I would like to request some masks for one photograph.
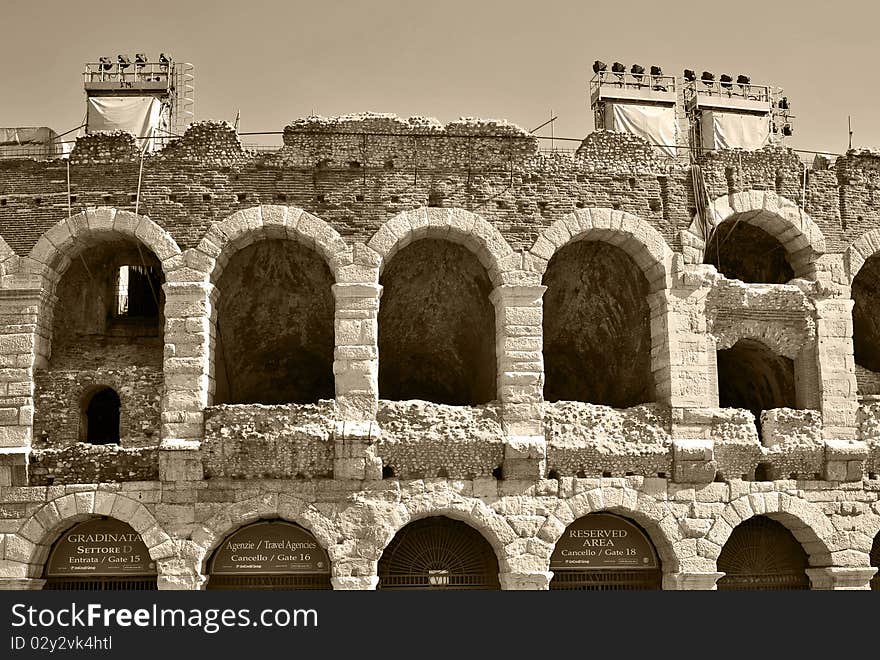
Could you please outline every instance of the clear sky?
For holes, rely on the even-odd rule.
[[[753,82],[782,86],[792,103],[796,134],[788,143],[795,148],[841,153],[847,146],[847,114],[852,116],[854,147],[880,146],[880,85],[874,67],[880,63],[880,3],[869,0],[828,2],[764,0],[703,1],[563,0],[276,0],[151,1],[1,0],[0,9],[0,126],[48,125],[60,133],[80,124],[86,110],[80,74],[84,63],[105,55],[164,52],[195,65],[196,118],[233,120],[240,108],[242,131],[280,131],[288,121],[313,113],[328,115],[367,111],[433,116],[445,122],[461,116],[504,118],[531,130],[556,113],[555,135],[581,138],[593,129],[586,92],[593,59],[658,65],[677,76],[685,68],[751,76]]]

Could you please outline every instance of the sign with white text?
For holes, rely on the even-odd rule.
[[[640,528],[626,519],[616,515],[604,513],[597,513],[584,516],[570,525],[559,540],[551,557],[550,571],[565,570],[658,568],[657,556],[652,543]]]
[[[214,575],[292,574],[299,573],[330,573],[329,557],[311,534],[299,526],[282,521],[258,522],[244,527],[225,539],[213,557],[210,572]]]
[[[140,534],[127,524],[111,518],[89,520],[77,525],[63,534],[53,547],[46,570],[46,577],[157,575],[156,567]]]

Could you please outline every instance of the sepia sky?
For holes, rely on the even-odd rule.
[[[831,3],[741,0],[727,2],[543,0],[363,0],[190,0],[142,2],[2,0],[0,7],[0,126],[50,126],[60,133],[82,123],[85,105],[80,74],[84,63],[105,55],[164,52],[195,65],[196,118],[232,120],[240,109],[242,131],[279,131],[290,120],[313,113],[328,115],[370,111],[433,116],[444,122],[463,116],[504,118],[531,130],[556,113],[555,135],[581,138],[593,129],[586,92],[593,59],[662,66],[665,72],[680,75],[683,68],[751,76],[753,82],[782,86],[791,102],[796,134],[788,143],[795,148],[840,153],[847,148],[847,115],[852,115],[854,147],[880,147],[880,85],[873,67],[880,62],[879,3],[843,0]]]

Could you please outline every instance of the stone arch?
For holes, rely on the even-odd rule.
[[[745,320],[728,327],[719,327],[723,324],[713,324],[710,328],[710,332],[715,340],[717,350],[732,348],[739,340],[750,340],[760,343],[775,354],[794,360],[800,355],[802,350],[815,337],[807,333],[813,328],[807,327],[805,333],[801,328],[785,326],[754,320]]]
[[[352,264],[352,250],[338,232],[327,223],[300,208],[277,205],[261,205],[239,211],[221,221],[212,224],[197,246],[184,254],[185,267],[177,281],[195,280],[216,283],[225,267],[234,254],[244,247],[263,239],[291,239],[313,249],[325,259],[337,282],[343,279],[341,269]]]
[[[16,561],[27,566],[28,577],[41,578],[44,563],[48,558],[52,545],[63,531],[75,524],[96,516],[107,516],[128,524],[140,534],[150,553],[150,557],[156,561],[175,555],[175,544],[162,528],[151,512],[142,503],[118,493],[102,491],[82,491],[61,496],[49,501],[34,513],[19,529],[13,555],[9,551],[10,544],[7,540],[6,559]]]
[[[636,522],[646,531],[658,554],[664,574],[680,572],[682,563],[686,558],[680,548],[680,543],[684,538],[676,517],[666,502],[659,502],[628,487],[599,487],[567,498],[559,503],[537,535],[548,542],[552,551],[569,525],[578,519],[591,513],[606,512],[616,514]]]
[[[207,578],[207,563],[214,551],[227,537],[246,525],[265,519],[278,519],[298,524],[312,534],[330,556],[331,568],[335,575],[336,563],[332,548],[338,543],[339,535],[333,523],[314,506],[291,495],[269,494],[248,499],[224,508],[218,513],[204,522],[190,535],[200,553],[195,563],[201,575]]]
[[[0,235],[0,277],[7,275],[14,271],[17,267],[18,262],[18,258],[13,249],[8,244],[4,238]]]
[[[582,240],[603,241],[622,248],[643,272],[648,281],[651,293],[669,287],[673,252],[662,236],[649,223],[630,213],[604,208],[588,208],[579,210],[562,218],[541,233],[530,250],[531,266],[540,277],[544,275],[550,260],[559,249],[572,242]]]
[[[69,218],[61,220],[41,235],[27,256],[21,260],[19,268],[22,273],[39,277],[46,299],[39,307],[37,325],[36,366],[45,366],[51,353],[52,325],[56,301],[55,293],[62,276],[76,256],[103,239],[115,236],[128,239],[142,245],[157,258],[167,281],[172,270],[178,267],[177,259],[182,252],[173,237],[164,229],[147,217],[109,207],[92,207]]]
[[[515,252],[496,228],[482,217],[461,208],[446,208],[422,207],[400,213],[384,223],[368,241],[367,246],[379,256],[379,273],[400,249],[421,238],[432,238],[448,240],[463,245],[473,252],[487,271],[494,286],[505,284],[521,283],[522,276],[532,280],[522,273],[522,256]]]
[[[774,491],[753,493],[739,497],[726,505],[720,516],[716,518],[705,538],[706,544],[700,544],[701,554],[716,561],[723,547],[738,524],[754,516],[765,515],[783,524],[793,535],[807,553],[811,567],[833,566],[835,552],[848,551],[835,540],[835,529],[829,520],[816,505],[806,500],[783,493]]]
[[[371,549],[369,558],[377,563],[388,546],[398,533],[408,524],[426,518],[442,516],[467,524],[479,533],[490,545],[495,553],[501,574],[512,570],[510,559],[519,553],[520,549],[515,547],[520,538],[505,518],[480,500],[464,500],[435,505],[425,498],[416,498],[398,504],[395,516],[375,532],[375,543]]]
[[[166,279],[177,266],[173,258],[182,252],[172,236],[148,217],[109,207],[94,207],[60,221],[41,235],[27,256],[26,272],[42,276],[44,280],[44,289],[54,293],[54,286],[69,264],[70,259],[103,235],[114,234],[137,241],[151,251],[161,263]]]
[[[796,277],[815,278],[816,261],[826,250],[825,238],[818,226],[808,214],[794,202],[770,190],[748,190],[717,198],[709,204],[709,220],[714,228],[735,215],[741,215],[742,220],[763,230],[779,241],[785,249]],[[682,234],[682,243],[690,249],[685,249],[685,263],[702,263],[706,245],[699,228],[699,217],[695,214],[691,224]]]
[[[864,233],[847,247],[844,253],[844,262],[849,285],[851,285],[855,279],[865,262],[871,257],[880,251],[880,229],[873,229]]]

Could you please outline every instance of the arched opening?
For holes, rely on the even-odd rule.
[[[794,271],[789,261],[787,250],[776,238],[761,228],[743,220],[743,214],[737,214],[720,223],[712,233],[706,245],[704,256],[704,263],[714,265],[719,272],[729,279],[737,279],[747,283],[760,283],[783,284],[794,278]]]
[[[546,401],[572,400],[623,408],[654,400],[653,379],[651,367],[650,311],[646,297],[650,288],[645,275],[628,254],[618,247],[599,241],[580,241],[564,246],[551,259],[543,279],[545,285],[543,322],[545,378],[544,395]]]
[[[380,280],[383,291],[378,317],[379,373],[379,398],[390,400],[420,399],[448,405],[479,405],[496,399],[495,309],[488,297],[493,287],[485,269],[474,254],[462,245],[439,239],[421,239],[403,248],[388,262]]]
[[[794,371],[794,365],[791,359],[774,354],[767,346],[758,341],[750,339],[740,339],[731,348],[717,351],[717,366],[719,401],[720,407],[747,409],[754,414],[759,437],[761,432],[761,411],[777,408],[797,408]]]
[[[97,436],[85,431],[84,421],[88,416],[86,399],[94,402],[96,416],[107,419],[106,425],[116,427],[112,434],[101,432],[102,437],[117,436],[112,440],[94,440],[98,442],[120,442],[126,446],[147,446],[157,444],[161,425],[160,405],[163,382],[164,275],[158,258],[144,245],[135,239],[108,233],[91,235],[81,242],[79,251],[67,255],[70,260],[56,287],[57,303],[45,315],[51,319],[50,352],[46,361],[38,360],[34,375],[35,393],[34,437],[36,446],[63,447]],[[118,390],[126,388],[126,404],[114,425],[110,401],[93,394],[97,382]]]
[[[46,580],[43,590],[83,590],[88,591],[157,590],[157,574],[155,562],[150,558],[149,551],[140,535],[129,525],[113,518],[102,517],[91,519],[76,525],[62,534],[52,547],[44,572]]]
[[[257,522],[243,527],[226,538],[213,553],[208,563],[208,581],[205,588],[211,590],[323,590],[332,588],[330,580],[330,562],[327,553],[309,531],[296,524],[279,520]]]
[[[550,569],[554,575],[548,587],[552,590],[575,590],[598,591],[629,590],[661,590],[662,575],[660,562],[655,548],[647,533],[637,524],[623,517],[608,513],[591,513],[573,522],[565,531],[557,543],[550,561]]]
[[[784,525],[766,516],[755,516],[739,524],[733,531],[722,549],[717,562],[718,570],[726,574],[717,583],[718,590],[804,590],[810,588],[810,581],[806,572],[808,557],[800,543]]]
[[[120,443],[120,413],[121,405],[119,396],[114,389],[107,387],[97,388],[86,400],[83,411],[83,424],[81,430],[81,441],[92,444],[105,444]]]
[[[853,311],[853,344],[859,395],[880,395],[880,255],[874,255],[865,261],[852,283],[851,293],[854,302]]]
[[[465,523],[442,516],[436,516],[410,523],[399,531],[384,552],[378,564],[379,590],[500,590],[498,561],[492,547],[480,533]]]
[[[293,241],[271,239],[260,241],[238,251],[229,261],[217,283],[219,296],[213,356],[213,372],[215,380],[214,403],[251,404],[315,403],[320,399],[333,399],[335,392],[333,370],[334,324],[333,276],[325,260],[313,250]]]
[[[870,585],[872,590],[880,591],[880,532],[875,536],[870,554],[870,565],[878,568],[878,570],[871,579]]]

